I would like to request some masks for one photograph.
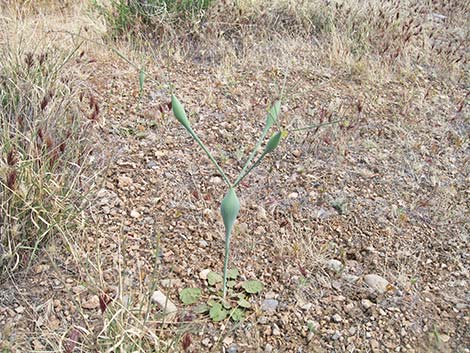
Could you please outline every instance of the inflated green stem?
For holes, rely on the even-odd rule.
[[[227,290],[227,273],[228,263],[230,252],[230,240],[232,229],[239,212],[240,208],[240,203],[234,189],[230,188],[222,201],[221,206],[221,212],[225,229],[225,253],[224,257],[223,280],[223,298],[225,298]]]

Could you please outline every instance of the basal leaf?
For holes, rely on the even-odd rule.
[[[221,321],[225,319],[227,316],[227,310],[224,309],[220,303],[217,303],[213,305],[209,312],[209,315],[211,319],[215,322]]]
[[[238,299],[237,304],[241,307],[246,308],[250,308],[251,306],[251,305],[247,300],[243,298],[239,298],[239,301]]]
[[[197,305],[193,310],[196,314],[204,314],[210,311],[210,306],[206,304],[199,304],[201,305]]]
[[[221,283],[223,280],[222,276],[215,272],[209,272],[207,276],[208,284],[212,286],[213,286],[218,283]]]
[[[233,268],[227,271],[227,278],[230,279],[236,280],[239,274],[239,272],[237,268]]]
[[[201,295],[201,289],[197,288],[184,288],[180,293],[180,300],[186,305],[188,305],[196,303],[199,299]]]
[[[256,294],[262,291],[263,287],[263,285],[260,281],[256,280],[249,280],[251,281],[247,281],[243,282],[242,286],[245,291],[250,294]]]
[[[239,308],[236,308],[231,312],[230,317],[231,319],[236,322],[241,321],[244,317],[244,312],[243,310]]]

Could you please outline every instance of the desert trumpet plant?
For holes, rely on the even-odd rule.
[[[203,150],[215,166],[229,188],[221,203],[221,213],[225,229],[225,249],[223,273],[223,298],[227,293],[227,271],[230,252],[230,241],[232,230],[240,209],[240,203],[235,190],[239,184],[262,160],[265,156],[275,150],[281,141],[282,135],[282,131],[277,131],[269,140],[259,158],[254,162],[252,162],[257,152],[261,146],[270,128],[274,126],[278,121],[278,117],[280,109],[280,103],[278,100],[269,111],[266,120],[265,126],[258,141],[246,162],[239,175],[232,184],[210,152],[199,138],[192,128],[182,105],[173,94],[171,99],[173,112],[176,118],[185,128]]]

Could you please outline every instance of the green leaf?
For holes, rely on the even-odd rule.
[[[184,108],[177,98],[175,98],[177,97],[173,95],[171,96],[172,108],[173,112],[176,118],[188,131],[192,131],[192,129],[190,125],[190,123],[186,115]]]
[[[213,305],[209,312],[209,315],[211,319],[215,322],[221,321],[225,319],[227,315],[227,312],[224,308],[223,310],[222,304],[218,303],[217,303]]]
[[[254,294],[261,292],[263,288],[263,284],[259,281],[255,280],[249,280],[251,281],[247,281],[243,282],[242,287],[247,293]]]
[[[230,317],[231,319],[236,322],[241,321],[244,317],[244,312],[243,310],[239,308],[236,308],[231,312]]]
[[[180,299],[184,304],[188,305],[196,303],[199,299],[201,295],[201,289],[197,288],[184,288],[180,293]]]
[[[268,113],[266,121],[266,131],[274,125],[277,121],[280,110],[281,103],[280,101],[276,101],[274,105],[271,108]]]
[[[219,301],[213,298],[212,298],[208,300],[207,304],[211,307],[218,303]]]
[[[277,132],[270,138],[267,144],[263,153],[266,154],[272,152],[279,144],[282,136],[282,132]]]
[[[250,308],[251,306],[251,305],[247,300],[243,298],[239,298],[239,301],[238,299],[237,304],[241,307],[246,308]]]
[[[232,305],[231,304],[228,300],[222,300],[222,304],[225,309],[231,309]]]
[[[237,268],[233,268],[227,271],[227,278],[230,279],[236,280],[239,274],[239,272]]]
[[[218,283],[221,283],[223,279],[222,276],[217,273],[213,272],[209,272],[207,276],[208,283],[212,286]]]
[[[206,304],[201,304],[197,306],[192,310],[197,314],[204,314],[210,311],[210,306]]]
[[[227,287],[232,288],[236,285],[236,281],[230,280],[231,281],[227,281]]]
[[[139,75],[139,87],[140,91],[139,95],[142,96],[144,85],[145,76],[145,72],[143,68],[141,68]]]

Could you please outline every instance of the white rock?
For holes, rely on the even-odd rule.
[[[379,293],[385,293],[387,289],[387,287],[389,283],[387,280],[382,277],[375,274],[370,274],[365,276],[364,275],[364,280],[367,285],[371,288]]]
[[[151,300],[160,308],[162,309],[164,314],[170,319],[172,319],[176,313],[177,312],[177,308],[175,304],[168,299],[161,291],[155,291],[152,296]]]
[[[299,195],[297,192],[293,192],[289,194],[288,197],[290,199],[294,199],[298,197]]]
[[[373,304],[370,300],[366,299],[362,299],[361,301],[361,305],[366,309],[368,309],[373,306]]]
[[[331,259],[326,262],[326,267],[331,270],[336,272],[340,272],[343,268],[343,264],[338,260],[334,259]]]
[[[200,279],[205,280],[206,280],[208,275],[211,271],[211,269],[205,269],[201,271],[200,270],[199,277]]]
[[[132,178],[125,176],[119,176],[118,179],[118,185],[120,188],[124,188],[129,186],[133,184],[133,182]]]
[[[339,314],[335,314],[332,316],[332,320],[337,323],[338,323],[342,322],[342,318]]]
[[[259,206],[258,205],[257,212],[257,216],[256,216],[258,220],[266,220],[267,218],[267,213],[265,209],[263,207]]]
[[[440,340],[445,343],[446,343],[450,340],[450,336],[444,334],[440,334],[442,335],[439,335]]]
[[[130,215],[132,218],[136,218],[135,219],[140,217],[140,213],[136,210],[132,210],[130,213]]]
[[[215,184],[221,184],[223,182],[222,178],[218,176],[213,176],[215,177],[211,177],[210,182],[210,183]]]
[[[19,314],[22,314],[25,310],[26,309],[22,306],[17,306],[19,307],[15,308],[15,312]]]

